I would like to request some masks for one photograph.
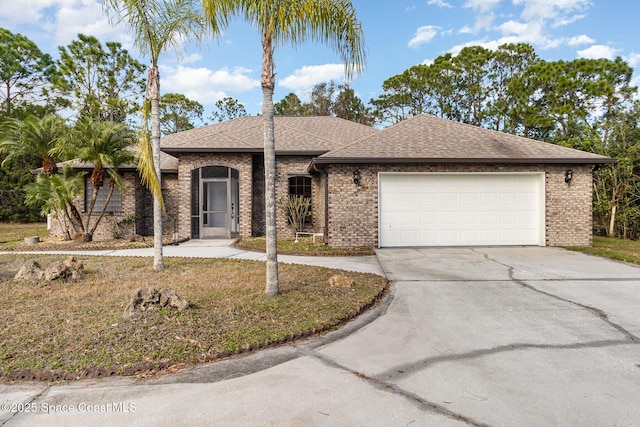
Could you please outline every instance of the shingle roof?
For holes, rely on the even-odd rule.
[[[617,160],[611,158],[539,141],[426,115],[419,115],[398,123],[361,140],[324,154],[315,159],[313,163],[405,163],[409,162],[452,163],[572,163],[593,164],[612,163]]]
[[[379,132],[377,129],[335,117],[299,116],[295,117],[283,116],[275,116],[274,126],[276,149],[277,154],[292,153],[312,153],[316,155],[341,147],[347,144]],[[263,150],[263,116],[247,116],[228,121],[161,137],[162,151],[173,153],[186,152],[259,152]]]
[[[178,159],[175,157],[169,154],[161,152],[161,171],[164,173],[178,173]],[[56,164],[58,168],[62,168],[67,165],[71,165],[74,169],[85,170],[91,170],[95,166],[91,163],[83,162],[77,159],[67,161]],[[118,170],[125,171],[132,171],[137,170],[137,164],[133,163],[129,163],[121,166]],[[30,170],[31,173],[35,174],[43,172],[41,167],[36,169]],[[135,151],[135,147],[131,147],[131,151]]]

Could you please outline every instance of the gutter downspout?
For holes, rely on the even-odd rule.
[[[323,241],[325,245],[328,245],[328,236],[329,216],[328,199],[329,195],[328,186],[328,174],[325,169],[320,169],[315,162],[312,162],[309,169],[314,172],[321,174],[323,174],[325,178],[324,193],[324,233]]]

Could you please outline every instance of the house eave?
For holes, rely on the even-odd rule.
[[[261,148],[179,148],[169,147],[167,148],[161,148],[162,151],[173,155],[186,154],[261,154],[265,151]],[[276,156],[314,156],[314,157],[322,155],[328,152],[328,150],[315,150],[311,151],[299,150],[276,150]]]
[[[310,171],[318,167],[322,167],[331,164],[512,164],[516,165],[533,164],[579,164],[596,165],[617,163],[618,159],[604,157],[599,159],[579,158],[391,158],[361,157],[354,158],[338,157],[323,157],[313,159],[309,167]]]

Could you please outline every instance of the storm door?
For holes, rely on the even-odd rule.
[[[223,237],[230,237],[230,229],[229,224],[230,220],[229,201],[229,179],[222,180],[202,180],[202,197],[201,199],[203,203],[201,216],[202,222],[201,228],[202,232],[202,238]]]
[[[220,166],[209,166],[192,171],[192,238],[229,238],[238,233],[239,218],[238,211],[239,189],[238,181],[239,175],[237,170]]]

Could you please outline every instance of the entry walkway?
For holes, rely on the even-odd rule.
[[[257,252],[234,248],[232,239],[208,239],[204,240],[194,239],[175,245],[168,245],[163,247],[163,256],[168,257],[213,258],[227,258],[266,261],[266,253]],[[351,271],[377,274],[385,276],[376,256],[331,257],[278,255],[278,261],[283,263],[309,265],[326,267]],[[66,254],[92,256],[122,256],[153,257],[155,248],[141,248],[139,249],[100,250],[74,251],[30,251],[24,253],[43,254]],[[0,252],[0,254],[15,253],[13,252]]]

